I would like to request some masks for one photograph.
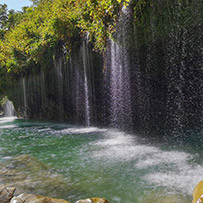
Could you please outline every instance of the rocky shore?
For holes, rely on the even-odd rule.
[[[62,199],[57,199],[49,197],[38,195],[32,194],[28,194],[24,193],[17,196],[14,196],[14,195],[16,188],[14,187],[7,187],[3,185],[1,185],[0,188],[0,203],[71,203],[67,201]],[[90,198],[76,201],[75,203],[111,203],[105,199],[100,198],[96,197],[97,198]]]
[[[0,203],[70,203],[69,201],[57,198],[63,197],[67,197],[70,191],[74,191],[75,196],[74,199],[77,199],[78,194],[80,197],[86,193],[86,192],[81,189],[72,187],[71,184],[69,185],[64,181],[64,177],[52,171],[49,167],[30,155],[21,155],[9,160],[7,164],[0,162]],[[75,201],[71,201],[71,203],[109,203],[109,201],[101,198],[90,198],[86,199]],[[50,198],[54,196],[56,198]],[[48,196],[43,196],[45,194]]]

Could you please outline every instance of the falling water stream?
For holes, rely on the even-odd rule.
[[[110,73],[111,77],[110,78],[110,84],[111,112],[111,126],[117,128],[119,128],[130,129],[132,125],[132,117],[131,100],[130,89],[129,68],[126,58],[126,56],[122,48],[117,44],[112,41],[111,42],[111,63],[110,68],[111,72]]]
[[[23,93],[24,107],[24,113],[26,119],[27,117],[27,100],[26,89],[25,82],[25,78],[22,79]]]
[[[159,203],[169,202],[178,203],[191,203],[193,187],[201,180],[203,168],[201,145],[194,140],[190,140],[190,144],[170,141],[159,143],[148,138],[141,138],[136,135],[127,134],[121,131],[103,128],[75,126],[59,123],[30,121],[11,118],[0,118],[0,183],[17,186],[17,193],[28,192],[51,196],[66,199],[72,202],[78,199],[87,197],[98,196],[107,198],[112,203]],[[199,131],[196,136],[200,137],[203,132]]]
[[[4,116],[7,117],[14,117],[15,115],[15,109],[12,101],[11,101],[7,99],[4,106]]]
[[[84,39],[83,43],[82,52],[83,59],[84,75],[84,87],[85,97],[84,95],[85,103],[85,122],[87,126],[90,126],[90,110],[89,95],[88,78],[87,74],[88,74],[87,68],[89,67],[86,67],[91,65],[87,63],[90,61],[88,53],[88,48],[86,44],[87,43]]]

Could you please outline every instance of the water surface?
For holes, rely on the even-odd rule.
[[[201,157],[201,149],[195,146],[177,143],[172,145],[165,143],[153,143],[148,139],[141,139],[139,136],[127,134],[118,130],[90,127],[75,126],[62,123],[56,123],[33,121],[27,121],[14,118],[0,118],[0,183],[17,186],[17,193],[27,192],[51,196],[68,200],[73,202],[81,198],[98,196],[107,198],[111,203],[139,203],[143,202],[148,203],[161,202],[191,202],[192,198],[192,192],[195,186],[202,178],[203,165]]]

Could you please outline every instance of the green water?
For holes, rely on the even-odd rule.
[[[17,193],[26,192],[39,194],[68,200],[74,202],[78,199],[97,196],[106,198],[112,203],[138,203],[142,202],[146,203],[179,202],[191,202],[193,188],[202,178],[203,165],[202,160],[201,148],[184,145],[177,144],[172,146],[166,144],[152,144],[150,140],[144,140],[135,135],[131,135],[111,129],[104,129],[93,127],[86,128],[81,126],[74,126],[65,124],[22,120],[11,118],[0,118],[0,184],[14,185],[17,189]]]

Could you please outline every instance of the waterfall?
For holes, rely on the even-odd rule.
[[[12,101],[11,103],[11,101],[7,99],[4,106],[4,116],[7,117],[11,117],[15,116],[15,109],[13,103]]]
[[[169,34],[169,41],[165,44],[166,50],[165,49],[166,58],[165,62],[167,66],[167,96],[166,94],[167,102],[167,115],[166,126],[170,127],[170,130],[173,135],[179,136],[184,134],[186,130],[189,130],[195,126],[200,126],[203,124],[202,119],[203,116],[202,111],[202,97],[203,93],[202,88],[202,75],[203,73],[201,67],[202,66],[200,61],[201,55],[201,41],[197,34],[193,31],[195,29],[199,29],[198,18],[196,17],[195,23],[189,28],[187,24],[193,19],[193,15],[198,15],[198,11],[195,11],[197,6],[196,5],[192,15],[188,13],[187,21],[183,21],[183,12],[186,16],[186,11],[192,8],[193,4],[184,4],[180,1],[174,5],[171,16],[171,20],[173,24],[172,28]],[[198,30],[196,31],[198,34]]]
[[[46,93],[45,82],[45,78],[44,71],[42,71],[40,77],[39,76],[40,84],[40,88],[41,102],[41,109],[42,109],[40,113],[40,118],[43,118],[43,113],[45,110],[47,102],[46,97]]]
[[[75,116],[76,116],[75,120],[78,121],[80,120],[81,116],[82,109],[80,108],[83,108],[82,101],[83,103],[81,96],[81,91],[80,91],[82,88],[82,80],[81,71],[79,66],[78,63],[71,65],[71,71],[73,71],[74,75],[73,76],[72,85],[74,92],[73,90],[73,95],[72,95],[75,112]],[[72,67],[72,66],[74,66],[74,70]],[[79,59],[78,60],[79,62]]]
[[[64,82],[63,81],[64,77],[63,70],[64,61],[63,56],[56,56],[54,60],[55,72],[56,75],[55,80],[55,85],[56,90],[57,98],[55,102],[57,103],[57,113],[60,120],[64,120],[64,100],[63,102],[64,96],[64,91],[63,86]]]
[[[71,82],[66,86],[70,88],[66,91],[70,92],[68,94],[70,98],[69,103],[73,107],[71,110],[71,115],[73,115],[76,122],[81,122],[85,124],[86,126],[90,126],[93,119],[92,117],[93,113],[93,106],[92,108],[93,100],[93,84],[92,67],[93,65],[89,47],[87,39],[83,39],[83,41],[79,49],[74,50],[72,57],[70,57],[69,66],[67,71],[68,75],[67,76],[67,80]]]
[[[146,5],[141,6],[135,16],[133,0],[130,6],[122,9],[118,16],[116,31],[108,41],[104,61],[101,60],[103,56],[91,50],[92,45],[87,38],[83,39],[76,38],[73,42],[72,51],[67,56],[62,47],[58,47],[54,54],[54,60],[47,66],[39,63],[20,83],[19,88],[15,87],[16,100],[14,105],[23,112],[25,117],[36,118],[44,118],[52,120],[63,120],[72,123],[91,125],[107,125],[111,127],[129,131],[134,130],[139,133],[154,135],[167,133],[174,135],[184,134],[185,129],[201,128],[203,123],[203,86],[202,55],[202,39],[200,35],[202,22],[200,0],[194,1],[146,1]]]
[[[90,126],[91,123],[90,122],[91,111],[90,106],[90,87],[89,83],[90,77],[88,77],[89,75],[91,63],[91,60],[89,54],[87,40],[85,40],[83,41],[82,52],[83,65],[84,71],[84,93],[85,109],[85,122],[86,126]]]
[[[110,78],[110,93],[111,103],[110,110],[111,114],[110,116],[111,126],[117,128],[130,129],[132,125],[132,118],[131,99],[130,88],[129,69],[127,61],[124,60],[126,59],[122,49],[119,45],[112,41],[111,42],[111,57]]]
[[[111,126],[115,128],[119,128],[125,130],[132,130],[132,103],[131,98],[130,75],[130,62],[128,56],[128,43],[129,43],[127,30],[129,22],[129,14],[128,9],[123,9],[123,14],[121,24],[118,28],[117,34],[115,38],[118,42],[111,40],[110,43],[110,52],[109,56],[111,57],[110,60],[111,61],[108,68],[110,69],[110,99],[111,103],[110,104],[110,118]]]
[[[24,115],[27,120],[28,115],[27,117],[27,101],[26,88],[25,83],[25,79],[24,77],[22,81],[23,85],[22,83],[23,87],[23,91],[24,105]]]
[[[85,43],[86,43],[84,40],[83,45],[83,59],[84,75],[84,84],[85,100],[85,122],[87,126],[90,126],[90,111],[89,96],[88,82],[87,77],[87,65],[88,65],[86,60],[87,58],[86,51],[86,47]]]

